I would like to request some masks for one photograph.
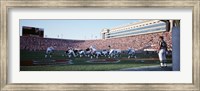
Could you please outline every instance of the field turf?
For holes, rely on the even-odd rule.
[[[129,59],[128,60],[127,55],[123,54],[120,58],[117,58],[121,61],[118,63],[89,63],[85,61],[90,60],[90,58],[84,57],[80,58],[80,57],[73,58],[71,59],[73,63],[74,64],[60,65],[45,65],[27,66],[20,66],[20,71],[117,71],[121,69],[128,68],[140,67],[144,66],[148,66],[159,65],[158,55],[156,53],[150,54],[138,53],[136,54],[137,58],[136,59],[134,58]],[[20,53],[20,61],[35,60],[43,61],[46,60],[50,60],[45,58],[45,51],[39,51],[33,52],[21,50]],[[70,58],[65,57],[64,55],[63,57],[64,51],[55,51],[51,59],[52,60],[65,60]],[[171,57],[167,57],[168,61],[168,63],[171,63]],[[105,59],[105,57],[100,57],[100,59]]]

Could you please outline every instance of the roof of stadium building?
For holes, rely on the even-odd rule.
[[[111,31],[117,29],[131,26],[143,23],[147,22],[156,21],[161,21],[159,20],[142,20],[142,21],[130,23],[129,24],[125,24],[115,27],[108,29]]]
[[[106,28],[102,29],[101,33],[103,33],[107,32],[108,29],[110,31],[108,32],[115,31],[117,29],[128,27],[139,24],[147,22],[156,21],[158,21],[165,22],[161,20],[140,20],[142,21],[130,23],[121,25],[111,28]]]
[[[151,21],[153,20],[142,20],[140,21],[131,23],[120,25],[109,29],[114,29],[122,27],[131,26],[129,25],[134,25],[146,22]]]

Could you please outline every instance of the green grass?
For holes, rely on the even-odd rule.
[[[70,65],[61,65],[37,66],[20,66],[20,70],[23,71],[115,71],[125,68],[131,68],[145,66],[159,65],[159,60],[133,60],[135,59],[129,60],[121,60],[127,58],[127,56],[126,55],[122,55],[122,56],[119,63],[87,63],[86,61],[90,59],[85,57],[81,58],[74,58],[72,59],[74,64]],[[47,60],[43,57],[45,56],[45,51],[30,52],[28,51],[21,50],[20,53],[20,61],[33,60],[42,60],[40,61]],[[62,56],[64,52],[65,51],[55,51],[52,57],[52,59],[59,60],[57,59],[62,60],[66,59],[66,57]],[[137,58],[156,58],[158,57],[157,54],[151,54],[147,55],[141,54],[136,54]],[[171,63],[171,58],[168,58],[168,62]],[[100,59],[103,58],[105,57],[100,57]]]
[[[152,64],[146,64],[148,65],[142,64],[101,64],[103,65],[98,64],[95,64],[91,65],[74,65],[58,66],[24,66],[19,69],[22,71],[105,71],[118,70],[124,68],[130,68],[134,67],[147,66],[154,65]]]

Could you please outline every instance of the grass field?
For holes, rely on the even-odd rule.
[[[159,65],[158,55],[156,53],[154,54],[148,54],[138,53],[136,54],[137,58],[135,59],[136,58],[127,59],[127,55],[123,54],[120,58],[117,58],[121,61],[118,63],[89,63],[85,61],[89,60],[91,59],[86,57],[80,58],[81,57],[73,58],[72,59],[73,64],[61,65],[46,65],[28,66],[20,66],[20,71],[117,71],[121,69],[127,68],[131,68],[145,66]],[[20,53],[20,61],[34,60],[38,60],[42,61],[47,60],[44,56],[45,55],[45,51],[41,51],[33,52],[21,50]],[[51,59],[54,60],[64,60],[69,59],[69,58],[62,56],[64,52],[65,51],[55,51]],[[171,57],[168,57],[168,63],[171,63]],[[100,59],[105,59],[105,57],[100,57]]]

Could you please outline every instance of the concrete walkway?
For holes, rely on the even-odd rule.
[[[134,68],[128,68],[120,69],[120,71],[172,71],[172,64],[168,64],[167,67],[163,68],[162,67],[161,69],[159,65],[153,66],[146,66]]]

